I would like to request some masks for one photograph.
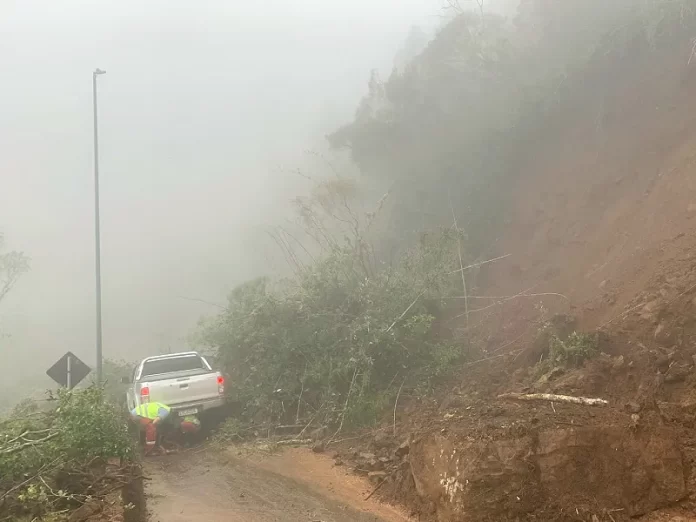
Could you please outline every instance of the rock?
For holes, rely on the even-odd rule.
[[[373,471],[368,473],[368,479],[372,482],[376,484],[380,483],[386,479],[388,475],[388,473],[384,471]]]
[[[656,328],[654,335],[654,339],[663,346],[667,346],[674,343],[675,339],[675,332],[671,326],[666,325],[664,321],[661,321]]]
[[[682,405],[675,403],[656,401],[656,405],[660,415],[663,421],[672,422],[679,422],[683,420],[684,414],[689,412]]]
[[[669,368],[670,362],[669,356],[663,354],[659,354],[656,358],[655,363],[656,367],[663,372],[667,370]]]
[[[552,380],[564,374],[565,372],[564,368],[559,367],[555,367],[547,374],[548,380]]]
[[[377,461],[371,461],[369,464],[370,469],[373,471],[381,471],[385,469],[385,463],[379,460],[375,460]]]
[[[681,401],[680,406],[681,408],[685,413],[696,414],[696,401],[692,398],[688,398]]]
[[[665,383],[673,383],[680,382],[686,379],[691,372],[691,368],[685,365],[672,365],[668,370],[665,376]]]
[[[624,366],[625,364],[625,360],[623,355],[619,355],[621,356],[615,357],[612,361],[612,370],[615,371],[621,370]]]
[[[655,324],[657,322],[656,315],[648,312],[643,311],[645,312],[640,313],[639,316],[642,319],[647,322]]]
[[[640,404],[634,401],[630,401],[626,403],[625,402],[624,409],[629,413],[635,414],[640,412],[642,408]]]
[[[496,406],[487,407],[485,410],[485,414],[490,416],[493,417],[498,417],[503,416],[506,412],[505,408],[501,407],[503,406],[496,405]]]
[[[655,377],[654,382],[654,386],[657,391],[661,388],[665,381],[665,375],[658,371]]]
[[[372,447],[379,449],[386,448],[390,446],[392,442],[392,438],[384,431],[378,431],[374,436],[371,442]]]
[[[660,306],[660,300],[658,299],[654,299],[643,306],[642,310],[647,313],[652,313],[658,310]]]
[[[542,376],[533,384],[532,388],[537,391],[545,389],[550,382],[562,375],[565,371],[564,368],[556,367],[551,370]]]
[[[685,375],[681,373],[675,373],[671,372],[664,377],[664,382],[667,383],[675,383],[680,382],[685,380]]]
[[[403,441],[395,451],[395,455],[400,458],[408,454],[409,454],[410,448],[410,441],[411,440],[407,439]]]
[[[95,515],[101,511],[103,506],[102,506],[101,502],[95,501],[84,503],[80,508],[79,508],[73,512],[70,516],[68,520],[70,522],[84,522],[89,518]]]
[[[384,464],[378,460],[375,454],[371,453],[364,452],[359,454],[358,463],[358,468],[369,471],[380,470],[384,467]]]

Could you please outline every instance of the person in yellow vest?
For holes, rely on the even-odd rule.
[[[201,424],[199,418],[195,415],[191,415],[183,417],[183,418],[180,424],[180,428],[185,444],[190,446],[194,441],[201,428]]]
[[[171,412],[171,407],[157,402],[149,402],[138,406],[130,412],[133,420],[137,422],[145,433],[145,453],[148,454],[154,451],[159,451],[157,432],[158,425],[167,419]]]
[[[200,429],[200,421],[196,415],[184,416],[181,422],[180,426],[183,433],[197,433]]]

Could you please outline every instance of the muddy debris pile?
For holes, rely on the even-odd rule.
[[[565,507],[572,505],[581,513],[600,514],[609,508],[633,518],[683,499],[686,491],[681,453],[673,432],[668,429],[648,434],[632,433],[621,427],[569,427],[531,430],[525,436],[503,438],[496,440],[452,440],[441,435],[425,437],[413,445],[410,454],[410,467],[416,490],[421,497],[438,498],[438,514],[445,519],[456,520],[514,519],[542,510],[556,509],[560,515]]]
[[[387,499],[408,505],[425,520],[522,520],[530,514],[547,520],[626,520],[677,503],[687,497],[687,472],[678,430],[668,426],[646,429],[634,420],[638,415],[606,409],[600,415],[582,410],[588,407],[573,405],[555,405],[557,419],[553,423],[539,407],[520,405],[488,418],[485,412],[477,420],[480,426],[462,430],[462,424],[477,417],[481,404],[469,408],[470,416],[455,415],[443,419],[435,429],[413,434],[411,438],[398,444],[395,439],[372,452],[352,452],[335,457],[338,465],[350,460],[356,472],[366,474]]]
[[[476,381],[457,387],[446,399],[409,405],[395,431],[390,426],[374,433],[367,447],[345,449],[336,458],[336,464],[352,466],[355,471],[369,477],[383,499],[408,506],[420,520],[445,521],[470,520],[489,521],[554,520],[561,521],[616,522],[636,519],[670,506],[689,506],[696,489],[696,438],[693,431],[696,420],[696,384],[696,367],[690,350],[675,351],[657,346],[646,348],[627,347],[608,337],[602,346],[604,351],[578,368],[554,368],[540,375],[537,368],[514,371],[502,364],[487,368],[487,374],[505,372],[505,385],[482,394]],[[576,404],[552,399],[560,392],[572,397],[603,398]],[[679,379],[665,378],[674,370]]]

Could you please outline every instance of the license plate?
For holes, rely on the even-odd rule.
[[[198,413],[198,409],[196,408],[192,408],[188,409],[180,410],[178,412],[178,416],[183,417],[185,416],[194,415]]]

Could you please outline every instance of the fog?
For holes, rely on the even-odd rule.
[[[148,1],[27,0],[3,2],[0,24],[0,226],[10,249],[26,251],[33,265],[0,308],[0,376],[4,380],[0,394],[7,393],[24,375],[41,387],[50,381],[39,377],[67,349],[94,365],[94,244],[92,158],[92,71],[96,66],[108,72],[99,78],[104,357],[134,359],[157,352],[186,348],[186,337],[202,314],[216,312],[215,306],[195,300],[224,304],[228,290],[247,278],[284,269],[272,259],[263,229],[288,213],[288,201],[304,188],[302,179],[288,172],[304,161],[303,151],[320,145],[324,135],[351,118],[373,67],[389,74],[394,56],[414,23],[431,31],[443,20],[438,0],[358,0],[334,3],[311,0],[248,2],[152,0]]]

